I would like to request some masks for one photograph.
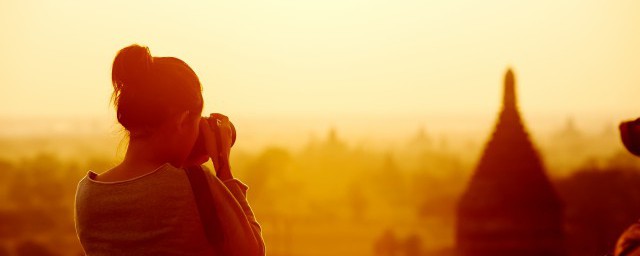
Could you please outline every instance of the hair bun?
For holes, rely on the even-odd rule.
[[[119,93],[126,84],[128,87],[132,85],[138,85],[144,81],[150,71],[153,60],[148,47],[134,44],[120,50],[114,60],[112,70],[112,81],[114,88],[114,94]]]

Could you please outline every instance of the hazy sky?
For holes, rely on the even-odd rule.
[[[492,121],[499,106],[503,74],[507,66],[514,66],[522,110],[533,120],[571,116],[578,120],[614,120],[640,115],[640,1],[567,0],[515,1],[429,1],[425,0],[369,1],[344,0],[200,1],[91,1],[58,0],[54,1],[0,1],[0,117],[27,116],[68,117],[109,116],[114,115],[108,103],[111,91],[110,66],[118,49],[133,43],[148,45],[155,56],[175,56],[184,60],[198,73],[205,88],[206,112],[217,111],[248,118],[301,117],[339,122],[340,118],[400,116],[434,124],[447,117],[477,117]]]

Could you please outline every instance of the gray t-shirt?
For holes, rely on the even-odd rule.
[[[86,255],[215,255],[206,238],[193,193],[186,172],[167,163],[150,173],[130,180],[115,182],[103,182],[95,180],[96,174],[90,171],[79,183],[76,194],[75,217],[77,233]],[[264,255],[264,246],[261,236],[261,231],[245,198],[247,186],[234,179],[222,182],[207,170],[207,175],[220,217],[224,220],[222,231],[228,239],[228,248],[239,248],[238,255]],[[251,247],[257,248],[247,254]]]

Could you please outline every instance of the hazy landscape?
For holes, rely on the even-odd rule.
[[[269,255],[385,255],[380,247],[396,246],[398,251],[414,250],[401,255],[415,255],[417,249],[424,255],[446,255],[454,249],[454,214],[457,201],[475,167],[488,135],[464,136],[431,133],[426,127],[415,127],[413,133],[397,135],[400,139],[376,141],[375,136],[359,140],[347,139],[337,128],[300,138],[298,145],[284,146],[276,140],[270,145],[252,147],[243,137],[243,127],[238,125],[239,138],[237,148],[233,151],[232,167],[237,176],[250,186],[249,199],[263,227]],[[117,126],[80,120],[67,127],[86,127],[84,131],[42,126],[31,127],[32,134],[4,136],[0,139],[1,176],[0,207],[2,251],[43,250],[42,255],[76,255],[82,253],[73,228],[73,197],[77,181],[89,170],[101,172],[113,166],[123,154],[126,142]],[[569,119],[554,132],[539,134],[532,130],[554,184],[565,202],[567,240],[573,255],[599,255],[609,250],[620,232],[640,215],[640,207],[623,202],[639,200],[640,191],[635,184],[640,181],[640,162],[622,149],[615,126],[598,133],[584,131]],[[305,133],[292,129],[292,133]]]
[[[569,256],[602,256],[611,251],[620,232],[640,217],[640,161],[627,152],[620,141],[618,123],[638,117],[640,86],[640,0],[599,1],[595,0],[538,1],[470,0],[437,1],[415,0],[381,1],[370,0],[186,1],[148,1],[0,0],[0,192],[0,255],[81,255],[82,251],[74,229],[74,195],[78,181],[90,170],[101,173],[117,165],[126,152],[127,134],[117,122],[110,102],[112,65],[118,50],[132,44],[147,45],[154,57],[171,56],[183,60],[198,75],[204,100],[203,116],[215,111],[229,116],[237,129],[238,139],[232,151],[231,167],[236,176],[249,185],[248,198],[262,227],[269,256],[453,256],[462,244],[456,234],[461,219],[457,212],[494,131],[500,112],[504,73],[517,76],[517,104],[524,126],[512,121],[525,146],[530,157],[539,155],[545,168],[535,168],[545,187],[560,203],[553,215],[540,208],[529,220],[562,214],[562,245]],[[507,138],[497,159],[527,167],[529,162],[512,157]],[[496,172],[495,179],[527,181],[527,177]],[[536,195],[536,187],[528,189],[524,192]],[[529,138],[537,150],[530,151]]]

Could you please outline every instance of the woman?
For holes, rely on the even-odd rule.
[[[247,187],[232,176],[228,163],[231,144],[231,124],[225,116],[213,113],[209,118],[200,118],[203,104],[199,79],[192,69],[183,61],[172,57],[152,57],[147,47],[132,45],[119,51],[114,61],[112,70],[113,94],[112,100],[116,109],[118,122],[126,129],[129,139],[126,155],[120,164],[100,174],[91,171],[79,182],[76,194],[75,217],[77,233],[86,255],[265,255],[260,228],[245,198]],[[205,170],[205,175],[215,209],[215,216],[201,216],[186,169],[206,162],[210,157],[214,163],[215,174]],[[199,156],[193,149],[200,134],[207,152]],[[205,235],[206,230],[218,234],[219,242],[215,243]],[[213,227],[203,225],[208,217],[213,217],[219,222]],[[215,127],[219,132],[216,140]]]

